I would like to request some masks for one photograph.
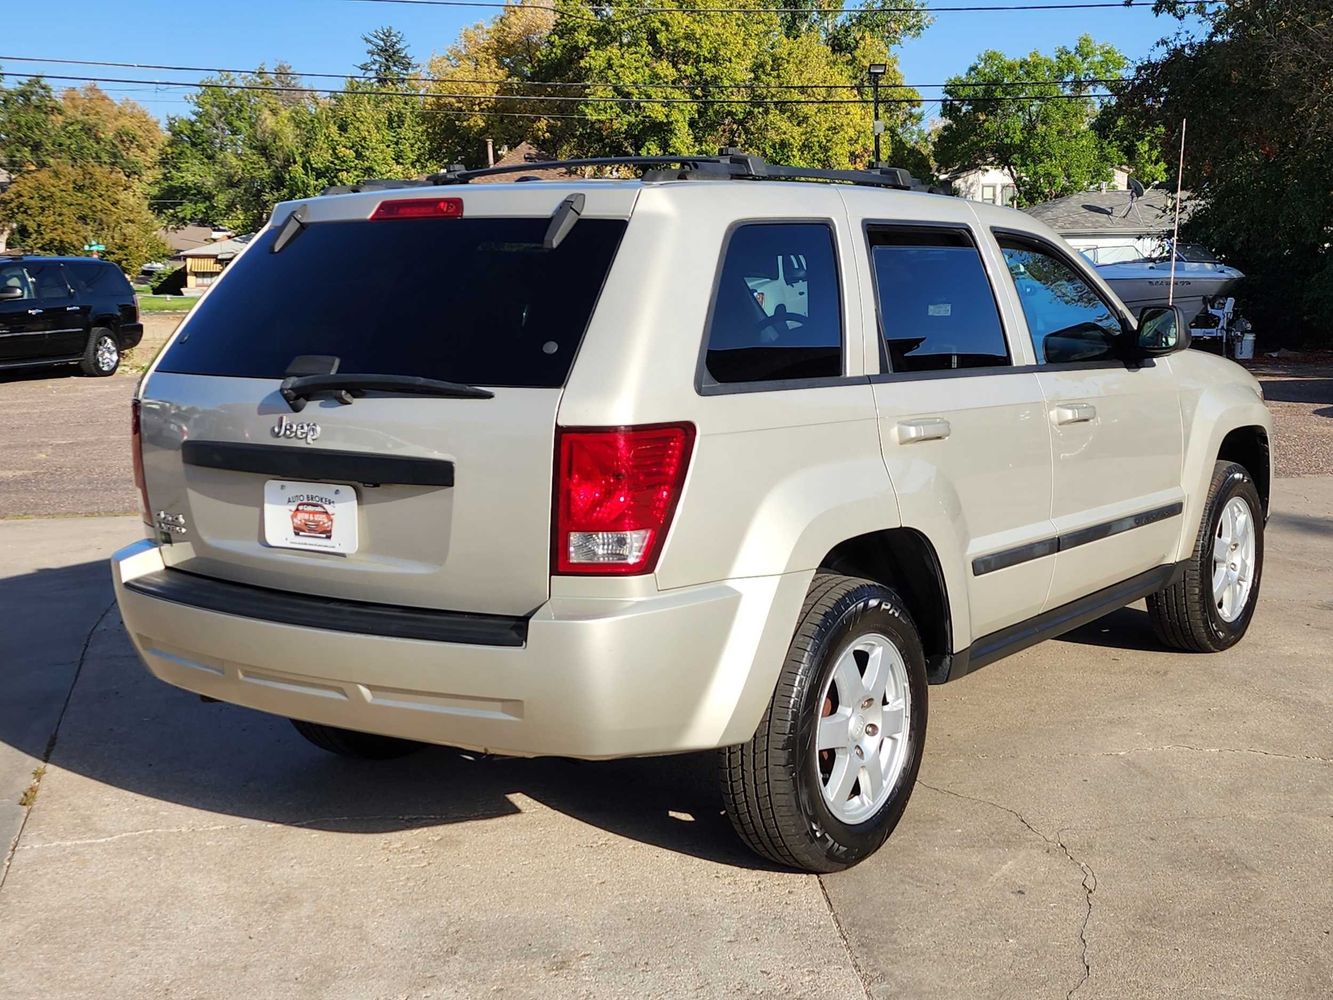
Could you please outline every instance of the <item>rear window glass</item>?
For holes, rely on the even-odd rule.
[[[842,375],[842,321],[838,275],[832,232],[826,224],[764,224],[739,226],[728,241],[707,335],[706,370],[717,384],[832,377]]]
[[[978,251],[967,233],[960,230],[919,230],[895,228],[869,231],[882,334],[893,372],[916,372],[1007,365],[1010,359],[995,299]]]
[[[579,220],[555,250],[541,248],[550,220],[544,217],[325,222],[310,225],[276,254],[271,252],[277,230],[262,233],[201,302],[183,333],[161,360],[159,370],[178,373],[279,379],[299,355],[337,355],[340,373],[408,375],[492,386],[553,387],[564,383],[626,225],[623,220]]]
[[[66,275],[76,294],[94,294],[101,295],[132,294],[132,290],[122,272],[115,265],[90,262],[67,262],[64,266]]]

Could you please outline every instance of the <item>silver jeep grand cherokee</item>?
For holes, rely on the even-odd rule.
[[[719,748],[724,802],[741,837],[770,860],[818,872],[846,867],[876,851],[904,813],[927,730],[927,689],[1145,596],[1158,635],[1178,650],[1225,650],[1247,631],[1259,589],[1271,468],[1271,423],[1255,379],[1225,360],[1188,350],[1184,318],[1168,307],[1133,316],[1055,233],[1020,213],[912,191],[901,171],[809,173],[730,155],[648,163],[642,180],[471,184],[496,171],[448,172],[429,183],[384,183],[284,205],[209,291],[144,378],[134,409],[135,452],[149,537],[115,554],[113,566],[122,619],[150,671],[180,688],[292,718],[305,736],[333,752],[387,757],[425,741],[502,754],[602,758]]]

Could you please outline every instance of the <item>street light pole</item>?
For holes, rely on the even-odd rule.
[[[887,65],[881,63],[869,64],[868,71],[872,85],[873,117],[873,164],[876,168],[881,165],[881,135],[884,129],[883,123],[880,117],[879,92],[880,78],[887,72]]]

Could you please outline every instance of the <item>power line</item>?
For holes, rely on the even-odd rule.
[[[806,83],[782,84],[742,83],[731,84],[606,81],[602,80],[576,81],[526,81],[490,78],[449,78],[443,81],[424,75],[406,75],[402,82],[444,82],[449,84],[563,88],[575,88],[628,86],[644,90],[686,90],[706,87],[711,90],[865,90],[870,84],[828,84]],[[194,66],[0,55],[0,61],[96,67],[242,75],[256,75],[260,69]],[[989,81],[984,84],[942,83],[924,83],[880,84],[881,89],[941,89],[953,86],[1005,86],[1090,85],[1105,86],[1132,82],[1136,77],[1123,77],[1035,80]],[[283,67],[283,71],[297,78],[338,79],[374,82],[373,77],[342,73],[300,71]],[[278,70],[264,70],[273,75]]]
[[[683,104],[773,106],[808,105],[864,105],[870,102],[864,98],[749,98],[741,99],[694,97],[666,98],[657,97],[639,98],[574,95],[510,95],[449,93],[403,90],[346,91],[329,88],[193,81],[162,81],[70,75],[41,74],[39,78],[78,82],[126,84],[142,84],[199,89],[216,89],[272,93],[315,94],[371,98],[375,99],[396,98],[531,102],[571,102],[582,104],[678,105]],[[970,101],[1025,101],[1111,99],[1115,94],[1087,92],[1078,94],[996,95],[974,95],[951,99]],[[914,105],[922,103],[919,98],[881,98],[879,104]],[[969,88],[985,87],[985,84],[967,84]],[[556,117],[534,113],[531,117]]]
[[[999,12],[1154,7],[1154,0],[1081,0],[1074,3],[1021,3],[1017,4],[917,6],[864,8],[857,6],[842,6],[830,8],[802,6],[783,7],[749,6],[708,6],[690,7],[656,6],[618,7],[611,4],[588,4],[593,11],[604,11],[613,16],[662,13],[707,14],[761,13],[782,14],[915,13],[925,14],[963,12]],[[522,3],[479,0],[348,0],[348,2],[447,7],[452,8],[520,9],[550,11],[565,15],[582,13],[556,4],[536,3]],[[1225,0],[1199,0],[1203,3],[1221,4]]]

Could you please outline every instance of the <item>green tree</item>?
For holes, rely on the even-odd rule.
[[[29,78],[11,87],[5,87],[4,77],[0,74],[0,168],[13,173],[50,163],[52,140],[61,105],[48,84],[40,78]]]
[[[167,251],[157,234],[160,223],[147,208],[140,191],[126,182],[125,176],[116,169],[98,165],[57,164],[20,172],[0,197],[0,215],[12,228],[11,242],[25,250],[39,253],[80,255],[88,242],[102,242],[107,248],[104,256],[132,274],[146,262],[163,256]]]
[[[1111,179],[1114,166],[1133,165],[1147,183],[1161,176],[1161,166],[1152,149],[1122,148],[1124,133],[1114,113],[1093,96],[1120,79],[1129,62],[1119,51],[1084,34],[1073,48],[1059,47],[1052,56],[1036,52],[1014,59],[994,50],[984,51],[964,74],[949,79],[940,111],[943,122],[933,148],[941,170],[951,172],[989,165],[1005,169],[1013,179],[1020,204],[1032,204],[1084,190]]]
[[[280,197],[287,198],[314,196],[330,185],[347,184],[375,177],[415,177],[432,169],[428,157],[421,99],[389,93],[372,84],[349,80],[343,92],[311,105],[295,124],[300,145],[287,172]]]
[[[409,77],[415,72],[415,64],[408,51],[405,35],[390,26],[383,26],[361,37],[367,46],[367,60],[357,66],[359,70],[378,84],[399,87],[407,83]]]
[[[1162,136],[1173,175],[1183,122],[1187,121],[1183,184],[1195,209],[1184,229],[1186,236],[1212,246],[1248,275],[1240,290],[1242,306],[1260,334],[1274,343],[1333,345],[1333,125],[1333,10],[1326,0],[1237,0],[1201,11],[1194,3],[1160,2],[1157,10],[1173,16],[1203,16],[1205,31],[1176,37],[1159,57],[1144,64],[1124,101],[1140,134]]]

